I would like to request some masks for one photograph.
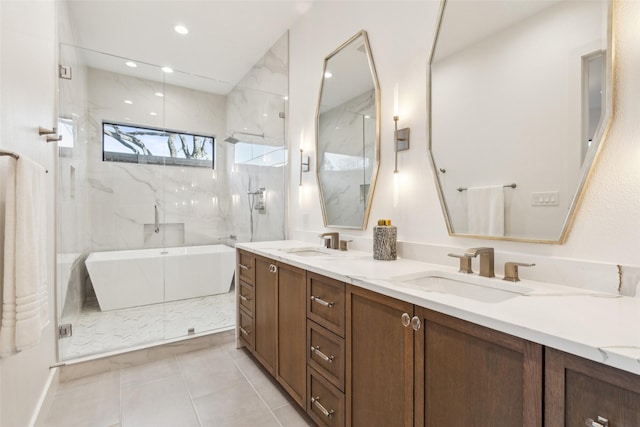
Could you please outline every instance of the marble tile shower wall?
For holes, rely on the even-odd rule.
[[[226,100],[223,96],[167,85],[95,69],[89,69],[90,128],[88,160],[89,170],[90,196],[89,215],[92,219],[91,251],[136,249],[144,247],[195,245],[212,243],[218,237],[229,234],[228,206],[230,199],[227,187],[219,184],[218,177],[224,174],[226,168],[219,161],[215,170],[205,168],[133,164],[102,161],[101,128],[103,120],[179,130],[217,136],[216,155],[226,158],[226,147],[221,140],[225,134]],[[153,228],[156,203],[159,207],[161,234],[144,232]],[[164,98],[156,97],[155,92],[164,92]],[[133,100],[133,105],[124,104],[125,99]]]
[[[286,122],[282,115],[287,113],[288,75],[288,33],[285,33],[240,81],[227,97],[227,132],[240,131],[263,134],[264,138],[246,136],[246,142],[251,143],[284,148],[286,153]],[[230,145],[226,164],[234,165],[229,176],[232,200],[230,216],[234,233],[238,235],[238,241],[247,241],[251,240],[250,204],[247,189],[256,190],[262,187],[266,189],[265,201],[266,213],[260,213],[254,210],[253,241],[276,240],[285,238],[286,194],[286,167],[268,156],[259,159],[265,164],[235,164],[234,148]]]

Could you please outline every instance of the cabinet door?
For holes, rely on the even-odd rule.
[[[403,326],[402,321],[403,314],[412,314],[414,305],[355,287],[349,286],[347,293],[347,326],[346,330],[347,366],[346,370],[347,426],[377,426],[410,427],[413,423],[413,328]]]
[[[272,375],[275,375],[276,358],[277,350],[277,285],[278,281],[277,268],[274,261],[266,258],[255,256],[255,276],[254,293],[255,297],[254,308],[254,353],[256,357]]]
[[[587,419],[597,420],[599,416],[608,420],[611,427],[640,427],[640,376],[610,367],[553,349],[547,348],[546,353],[545,376],[545,425],[550,427],[583,426]]]
[[[541,427],[542,420],[542,347],[537,344],[445,315],[417,307],[416,313],[422,321],[422,327],[416,335],[416,426],[438,426],[459,427],[477,425],[512,427]]]
[[[306,389],[306,271],[301,269],[283,264],[278,264],[278,352],[277,379],[297,403],[304,408]]]

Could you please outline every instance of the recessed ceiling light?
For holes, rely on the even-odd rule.
[[[130,105],[134,104],[133,103],[131,100],[124,100],[124,103]]]
[[[157,116],[159,114],[155,112],[150,112],[149,114],[153,116]]]
[[[128,61],[124,63],[126,64],[125,65],[132,68],[136,68],[137,66],[138,65],[134,62],[132,61]]]
[[[185,35],[189,33],[189,32],[188,28],[183,25],[176,25],[174,28],[175,32],[179,33],[177,34]]]
[[[330,71],[326,71],[324,74],[324,77],[327,78],[331,78],[333,75]]]
[[[166,67],[162,67],[162,71],[166,73],[172,73],[174,70],[172,68],[165,66]]]
[[[159,97],[163,97],[165,95],[161,92],[156,92],[155,95]]]

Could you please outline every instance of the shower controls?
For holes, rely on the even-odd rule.
[[[255,200],[254,209],[260,213],[266,213],[265,198],[265,188],[263,187],[256,191],[255,194]]]
[[[159,233],[160,229],[159,221],[159,217],[158,204],[155,204],[154,207],[154,231],[155,233]]]

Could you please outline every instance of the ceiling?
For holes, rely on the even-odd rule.
[[[305,15],[314,0],[292,0],[282,1],[260,0],[249,1],[241,0],[228,1],[208,0],[66,0],[75,40],[61,40],[61,42],[132,60],[137,62],[170,67],[184,77],[188,74],[210,79],[203,90],[226,94],[282,36],[300,16]],[[84,56],[89,66],[157,80],[158,70],[151,67],[130,68],[117,58],[93,54]],[[178,23],[189,28],[189,34],[182,36],[173,30]],[[149,71],[149,76],[140,75]]]

